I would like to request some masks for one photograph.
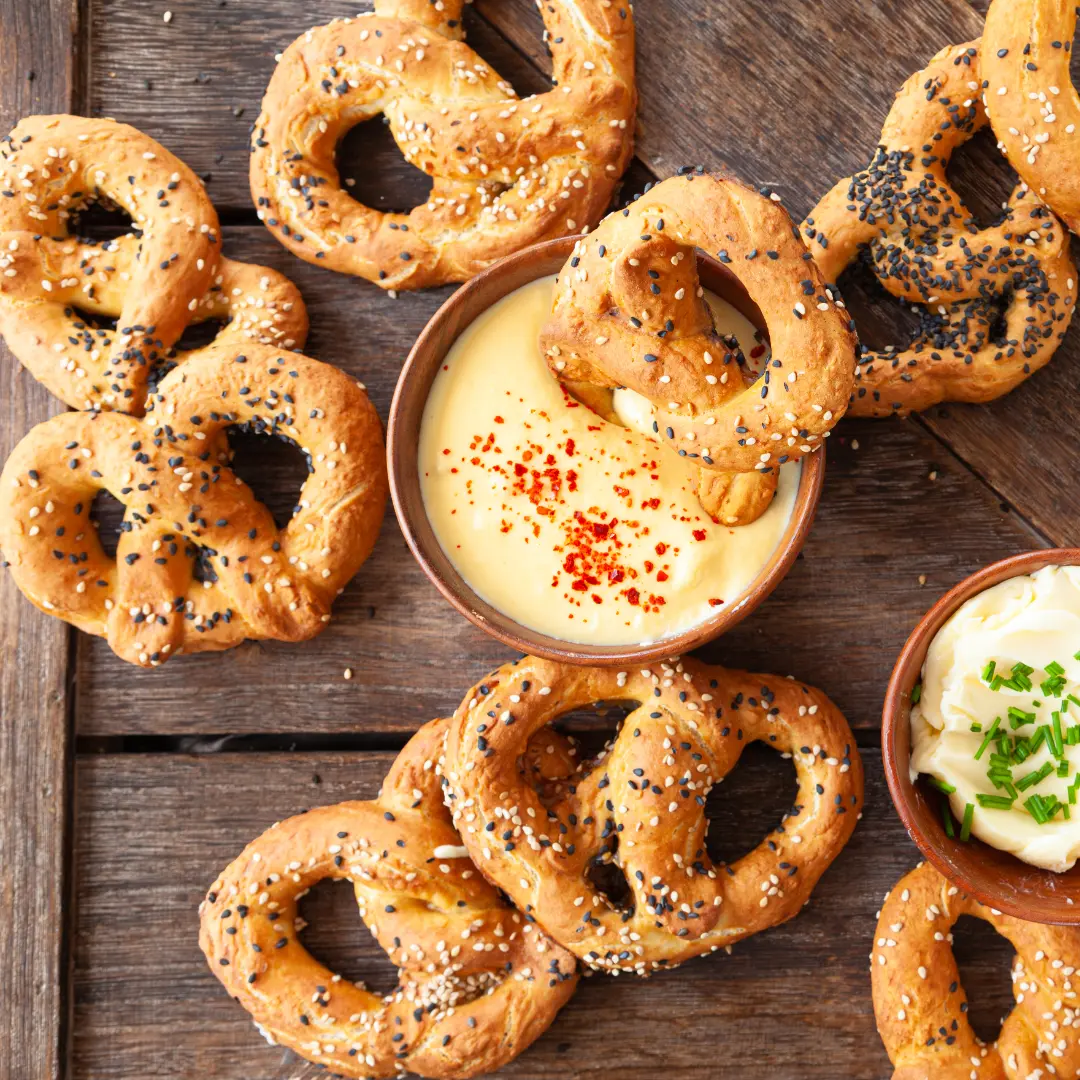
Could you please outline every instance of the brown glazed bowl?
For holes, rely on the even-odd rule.
[[[990,565],[968,577],[939,600],[922,619],[905,644],[892,672],[883,709],[882,748],[885,773],[893,803],[909,834],[924,856],[951,882],[993,909],[1033,922],[1080,925],[1080,864],[1062,874],[1034,867],[973,837],[968,842],[947,838],[941,818],[939,796],[929,794],[922,783],[913,783],[909,775],[911,690],[919,680],[926,655],[934,636],[962,604],[977,594],[1008,579],[1054,565],[1080,565],[1080,548],[1060,548],[1025,552]]]
[[[569,237],[538,244],[501,260],[462,286],[433,316],[411,350],[400,375],[390,412],[387,435],[389,480],[395,512],[410,549],[433,584],[458,611],[483,630],[516,650],[558,661],[590,665],[610,665],[644,662],[684,653],[725,632],[753,611],[784,577],[806,540],[819,500],[825,465],[823,453],[805,456],[791,520],[771,558],[737,600],[707,620],[675,636],[643,645],[597,646],[568,642],[527,628],[483,599],[461,577],[437,540],[423,505],[417,459],[420,425],[430,387],[446,355],[461,332],[485,310],[512,291],[543,276],[557,274],[569,258],[576,238]],[[732,304],[759,329],[766,330],[761,313],[734,275],[719,263],[699,254],[699,271],[703,285]]]

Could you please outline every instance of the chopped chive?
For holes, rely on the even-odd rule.
[[[976,721],[971,723],[970,730],[975,733],[981,732],[983,728],[982,724]]]
[[[1052,713],[1052,728],[1053,740],[1051,744],[1051,749],[1055,756],[1059,758],[1063,757],[1064,751],[1064,741],[1061,723],[1060,713],[1056,711]]]
[[[1066,732],[1065,739],[1066,745],[1075,745],[1080,744],[1080,725],[1070,725]]]
[[[912,705],[916,704],[921,700],[922,686],[921,682],[917,682],[911,690],[910,699]]]
[[[1049,674],[1058,676],[1063,675],[1065,671],[1064,667],[1055,661],[1052,661],[1043,668]]]
[[[1001,717],[997,717],[986,734],[974,756],[976,760],[979,760],[992,741],[1000,724]]]
[[[980,793],[977,793],[976,798],[980,806],[984,808],[1003,809],[1010,809],[1013,803],[1013,799],[1005,796]]]
[[[944,794],[948,795],[956,792],[955,786],[945,781],[931,775],[927,775],[928,782]]]
[[[1021,792],[1040,783],[1052,772],[1054,767],[1052,763],[1046,762],[1043,766],[1038,769],[1027,774],[1016,781],[1016,786]]]
[[[1010,726],[1014,729],[1036,721],[1038,715],[1034,712],[1028,712],[1015,706],[1009,706],[1007,713],[1010,719]]]
[[[971,803],[967,803],[965,809],[960,832],[960,841],[967,842],[970,838],[975,806]]]
[[[1067,759],[1063,759],[1057,766],[1057,776],[1063,778],[1068,777],[1070,773],[1070,764]]]
[[[1043,801],[1039,795],[1036,794],[1029,797],[1023,804],[1033,818],[1040,824],[1045,824],[1049,819],[1049,815]]]
[[[985,667],[981,677],[984,682],[991,682],[994,676],[996,668],[996,661],[990,660]]]
[[[953,820],[948,799],[943,797],[941,806],[943,821],[945,832],[948,838],[952,839],[955,835]]]

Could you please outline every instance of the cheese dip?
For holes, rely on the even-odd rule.
[[[454,343],[431,387],[421,423],[419,461],[424,506],[440,544],[470,588],[518,623],[568,642],[617,645],[657,641],[697,625],[738,598],[774,552],[788,524],[799,483],[800,465],[782,465],[776,497],[763,515],[751,524],[733,528],[716,524],[697,501],[693,466],[637,429],[608,422],[570,396],[549,371],[536,341],[551,308],[553,276],[520,287],[479,316]],[[763,351],[748,320],[723,301],[706,293],[715,314],[718,333],[735,335],[747,353]],[[617,393],[616,409],[633,426],[634,401]]]
[[[960,607],[933,639],[924,664],[920,697],[912,712],[911,774],[925,773],[948,795],[957,833],[970,834],[1033,865],[1058,872],[1071,868],[1080,853],[1080,814],[1077,802],[1080,776],[1080,567],[1054,566],[1008,580],[976,595]]]

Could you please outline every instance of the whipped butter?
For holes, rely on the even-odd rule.
[[[924,664],[920,698],[912,711],[912,777],[924,772],[947,794],[958,833],[962,831],[966,813],[971,834],[1034,865],[1055,871],[1069,870],[1080,853],[1080,658],[1080,568],[1056,566],[1011,579],[978,594],[960,607],[933,639]]]
[[[608,422],[570,396],[550,373],[536,341],[550,310],[554,277],[520,287],[479,316],[454,343],[432,385],[421,423],[419,451],[422,497],[436,537],[465,581],[483,598],[524,626],[571,642],[616,645],[656,641],[695,626],[737,599],[774,552],[790,519],[801,474],[798,462],[781,466],[776,496],[760,519],[736,528],[716,524],[697,502],[694,467],[637,429],[645,410],[629,391],[616,391],[614,409],[628,426]],[[726,302],[706,293],[720,333],[735,335],[747,354],[760,351],[752,324]]]

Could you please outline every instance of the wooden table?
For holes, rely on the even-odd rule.
[[[422,576],[390,516],[374,556],[339,601],[329,630],[305,646],[254,644],[145,672],[119,662],[101,640],[75,634],[27,604],[6,574],[0,583],[0,1078],[297,1078],[316,1071],[262,1040],[208,972],[197,946],[196,904],[219,868],[270,822],[314,804],[373,796],[395,751],[421,722],[452,709],[464,688],[508,654],[454,613]],[[827,689],[856,727],[867,770],[867,810],[853,840],[794,922],[652,980],[589,978],[546,1035],[504,1073],[513,1077],[884,1078],[890,1071],[873,1023],[866,961],[881,896],[917,858],[889,803],[879,759],[879,712],[890,664],[907,633],[935,597],[981,564],[1025,548],[1080,542],[1080,446],[1064,408],[1080,394],[1080,330],[1074,330],[1048,369],[991,407],[940,407],[910,422],[843,422],[830,443],[825,495],[806,553],[764,608],[704,653],[711,659],[796,674]],[[0,0],[0,121],[5,129],[24,113],[68,111],[121,118],[157,137],[204,176],[224,225],[226,253],[280,268],[301,286],[313,317],[308,352],[363,378],[384,418],[403,356],[449,288],[393,299],[370,285],[312,267],[290,256],[257,223],[247,189],[247,134],[278,51],[311,24],[357,11],[357,0]],[[779,190],[797,220],[832,182],[867,160],[894,90],[941,46],[980,34],[979,7],[954,0],[644,0],[637,7],[641,104],[638,154],[620,198],[688,163],[700,163]],[[764,750],[739,769],[709,805],[719,854],[735,856],[755,845],[795,790],[791,772]],[[528,0],[476,0],[469,18],[469,41],[524,93],[546,85],[539,19]],[[345,975],[386,987],[393,975],[356,916],[349,889],[321,886],[307,903],[308,945]],[[416,204],[425,191],[378,123],[350,136],[341,156],[359,197],[378,206]],[[990,933],[961,928],[958,947],[978,1029],[990,1034],[1010,1002],[1006,947]],[[6,352],[0,352],[0,453],[59,406]],[[1011,185],[989,139],[978,139],[952,170],[974,206],[989,210]],[[290,458],[243,446],[239,470],[277,508],[290,506],[300,475]],[[857,281],[846,292],[870,344],[903,333],[898,306],[861,297]]]

